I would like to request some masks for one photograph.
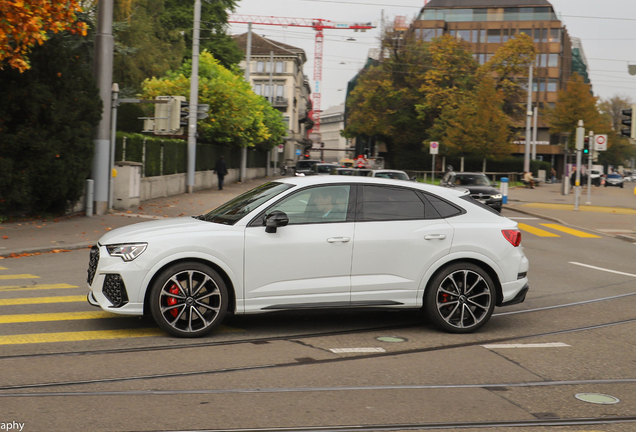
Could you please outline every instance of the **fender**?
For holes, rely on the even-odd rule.
[[[143,297],[138,300],[143,302],[148,294],[149,286],[152,280],[161,270],[175,261],[186,260],[200,260],[212,263],[222,269],[230,280],[234,288],[236,305],[236,313],[243,313],[244,309],[243,298],[243,282],[242,273],[243,264],[242,257],[239,266],[239,270],[238,275],[235,271],[232,266],[227,263],[222,259],[212,253],[213,249],[200,249],[196,250],[188,249],[184,247],[178,248],[183,250],[171,250],[169,254],[161,256],[159,260],[154,263],[146,275],[143,281]]]
[[[441,268],[451,262],[472,259],[482,262],[494,270],[499,280],[499,284],[504,278],[504,274],[501,268],[490,258],[480,253],[469,251],[459,251],[447,255],[441,258],[428,268],[420,282],[416,299],[417,307],[423,307],[423,298],[426,287],[433,274]]]

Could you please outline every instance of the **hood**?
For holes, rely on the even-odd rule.
[[[212,230],[223,230],[227,229],[228,225],[219,224],[200,220],[189,217],[179,217],[138,223],[115,229],[106,234],[99,239],[99,243],[103,245],[137,242],[147,242],[156,236],[163,236],[170,234],[177,236],[193,232],[200,232],[203,228],[208,232]]]

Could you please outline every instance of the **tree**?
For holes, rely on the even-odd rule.
[[[536,58],[537,51],[531,38],[526,33],[521,33],[507,42],[498,49],[490,60],[480,67],[478,72],[479,76],[490,75],[495,77],[495,89],[501,91],[503,96],[503,110],[514,122],[525,118],[526,110],[523,104],[524,99],[527,95],[527,81],[530,65]]]
[[[611,126],[607,118],[602,115],[598,107],[598,99],[592,95],[590,87],[578,74],[574,73],[567,85],[567,89],[558,91],[558,100],[554,108],[546,107],[543,111],[544,118],[549,126],[551,133],[560,134],[569,132],[571,137],[568,146],[571,150],[575,145],[576,128],[579,120],[583,120],[585,129],[594,131],[597,134],[609,134]],[[612,145],[614,133],[609,135],[608,144]]]
[[[628,97],[623,97],[616,95],[611,98],[601,101],[599,108],[601,113],[612,126],[612,130],[617,134],[620,134],[621,129],[625,127],[621,122],[624,118],[621,111],[630,108],[633,103],[632,99]]]
[[[286,132],[282,117],[273,112],[274,108],[263,98],[252,91],[251,87],[243,78],[238,70],[231,71],[222,66],[210,53],[205,51],[200,54],[199,75],[199,103],[210,105],[209,118],[198,121],[198,132],[203,141],[240,147],[271,146],[278,144]],[[153,78],[143,82],[144,98],[154,98],[160,95],[179,95],[189,97],[191,64],[189,60],[179,70],[168,73],[166,77],[161,79]]]
[[[502,159],[512,153],[510,121],[507,115],[503,111],[503,90],[496,91],[492,77],[484,76],[473,93],[467,97],[459,107],[445,109],[439,122],[444,124],[444,134],[440,139],[450,156],[476,155],[481,158]]]
[[[0,106],[0,215],[13,215],[51,213],[60,214],[81,197],[91,166],[95,128],[101,117],[102,105],[98,90],[92,74],[92,67],[81,44],[83,37],[66,33],[57,33],[41,46],[34,47],[30,54],[31,68],[24,72],[8,68],[0,72],[0,86],[3,90],[3,102]]]
[[[65,31],[86,35],[86,23],[77,21],[76,13],[81,11],[80,0],[2,0],[0,4],[0,69],[4,61],[11,67],[23,72],[30,68],[28,52],[36,45],[41,45],[50,38],[50,34]]]

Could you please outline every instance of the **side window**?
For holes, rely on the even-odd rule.
[[[425,195],[427,199],[439,214],[443,218],[452,217],[463,213],[464,211],[442,199],[434,195],[426,193]]]
[[[308,189],[294,194],[267,210],[268,214],[276,210],[282,211],[286,213],[289,219],[289,225],[311,223],[342,222],[346,221],[349,205],[350,185],[338,185],[336,186],[325,186]]]
[[[406,189],[375,186],[363,186],[362,193],[362,221],[412,220],[425,218],[425,207],[423,202],[414,191]]]

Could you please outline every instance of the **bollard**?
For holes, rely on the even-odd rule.
[[[500,190],[502,194],[502,204],[507,204],[508,191],[509,183],[509,179],[503,176],[500,180],[501,184],[500,185]]]
[[[94,187],[94,180],[90,179],[86,179],[86,193],[85,197],[86,217],[92,217],[93,215]]]

